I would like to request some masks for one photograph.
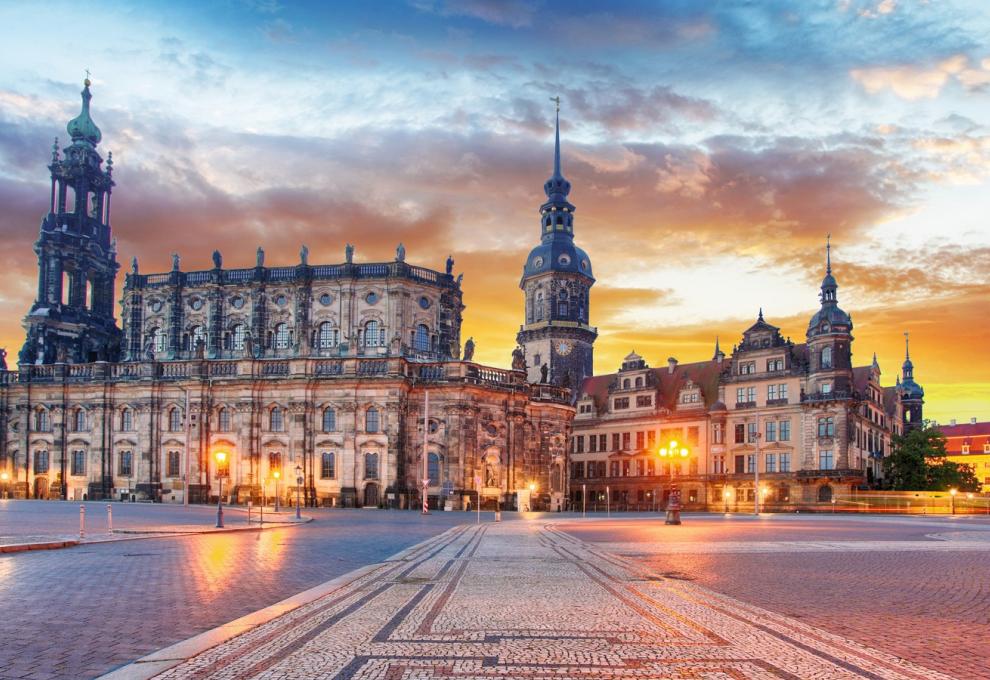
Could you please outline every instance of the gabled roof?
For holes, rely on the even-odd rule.
[[[676,365],[672,373],[667,366],[648,369],[655,377],[653,388],[659,390],[657,405],[671,410],[675,408],[680,391],[689,379],[701,389],[702,395],[706,408],[711,406],[718,398],[718,386],[720,373],[729,365],[712,361],[702,361],[693,363]],[[586,378],[582,384],[579,398],[591,397],[595,403],[597,411],[601,413],[606,410],[610,385],[617,380],[618,373],[609,373]]]

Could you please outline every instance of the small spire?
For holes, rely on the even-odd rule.
[[[758,322],[763,322],[764,320],[763,311],[761,306],[759,309]]]
[[[561,177],[560,146],[559,121],[560,103],[560,100],[559,94],[558,96],[549,98],[551,101],[555,102],[556,120],[555,129],[555,144],[554,167],[554,177]]]
[[[874,368],[879,368],[878,359],[876,352],[874,352],[873,355],[872,364]]]
[[[826,240],[827,261],[826,272],[827,274],[831,274],[830,248],[830,233],[828,233]]]
[[[54,142],[52,148],[52,163],[59,161],[59,144],[58,137],[54,137]]]
[[[910,361],[909,350],[909,332],[904,332],[905,342],[905,362]]]
[[[112,176],[113,168],[113,164],[114,166],[113,160],[112,151],[108,152],[107,167],[106,173],[108,177]]]

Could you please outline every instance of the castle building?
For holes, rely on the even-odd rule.
[[[566,495],[566,450],[573,410],[569,389],[553,384],[535,384],[517,359],[511,371],[484,366],[461,354],[462,290],[449,257],[443,272],[408,263],[401,243],[392,262],[358,263],[349,244],[341,264],[310,264],[305,245],[295,266],[267,266],[260,247],[253,267],[225,269],[221,253],[213,252],[213,269],[183,272],[176,254],[167,273],[141,273],[135,259],[123,285],[121,328],[115,322],[112,303],[117,265],[110,219],[111,161],[104,171],[97,149],[102,135],[90,116],[90,81],[82,91],[82,113],[67,125],[72,141],[63,158],[53,153],[51,198],[36,247],[39,261],[38,297],[25,320],[27,336],[16,370],[0,370],[0,468],[10,476],[6,491],[20,497],[119,498],[202,502],[218,494],[222,477],[225,497],[233,502],[292,495],[298,483],[308,504],[410,507],[420,504],[424,490],[431,505],[499,504],[503,507],[560,507]]]
[[[884,388],[876,355],[870,365],[853,365],[853,319],[838,306],[838,284],[832,273],[830,243],[826,249],[826,273],[821,285],[819,310],[810,318],[804,343],[794,343],[764,319],[762,310],[727,357],[717,342],[712,360],[681,365],[672,357],[665,368],[650,368],[641,356],[630,353],[616,373],[590,377],[581,385],[573,429],[570,490],[572,502],[577,506],[650,509],[665,505],[672,479],[681,487],[682,501],[690,508],[738,510],[752,509],[757,492],[765,508],[781,510],[814,506],[880,483],[883,457],[889,454],[892,436],[922,420],[923,391],[913,380],[913,365],[905,361],[905,380]],[[657,452],[675,443],[688,454],[683,457],[660,457]]]
[[[589,256],[574,243],[574,206],[568,201],[571,185],[561,172],[558,102],[555,136],[554,165],[553,173],[543,186],[548,200],[540,206],[541,242],[530,252],[524,265],[520,286],[525,296],[525,321],[516,337],[525,354],[527,377],[530,382],[551,383],[575,388],[593,373],[593,344],[597,336],[597,329],[589,325],[590,305],[590,290],[595,281]]]
[[[939,425],[939,429],[946,439],[946,459],[951,462],[969,466],[981,484],[981,492],[990,494],[990,422],[978,422],[976,418],[972,418],[969,423],[958,423],[952,419],[947,425]]]

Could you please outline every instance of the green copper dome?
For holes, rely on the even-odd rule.
[[[102,135],[100,130],[90,116],[90,101],[92,97],[89,88],[91,81],[87,78],[84,82],[84,88],[81,93],[82,107],[80,114],[67,124],[67,130],[74,143],[84,142],[94,147],[101,141]]]

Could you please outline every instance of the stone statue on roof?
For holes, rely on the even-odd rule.
[[[264,267],[265,254],[264,250],[259,246],[256,252],[256,267]]]
[[[302,265],[308,265],[308,258],[309,250],[307,246],[303,244],[300,251],[300,261]]]
[[[401,241],[396,248],[396,262],[404,262],[406,254],[406,249]]]
[[[353,262],[354,248],[353,244],[347,243],[345,247],[345,259],[346,263],[350,264]]]
[[[473,361],[473,357],[475,349],[475,344],[473,340],[473,337],[469,337],[464,347],[464,354],[463,361]]]
[[[448,255],[446,262],[446,274],[451,275],[453,270],[454,262],[452,255]]]
[[[541,383],[548,383],[548,378],[549,368],[547,364],[543,363],[540,368],[541,374]]]
[[[222,267],[222,256],[219,250],[215,249],[213,252],[212,257],[214,265],[214,268],[219,269]]]
[[[512,352],[512,370],[517,371],[526,371],[526,362],[523,348],[517,345],[517,346]]]
[[[177,252],[173,252],[171,256],[172,258],[172,271],[179,271],[180,265],[180,257]]]

